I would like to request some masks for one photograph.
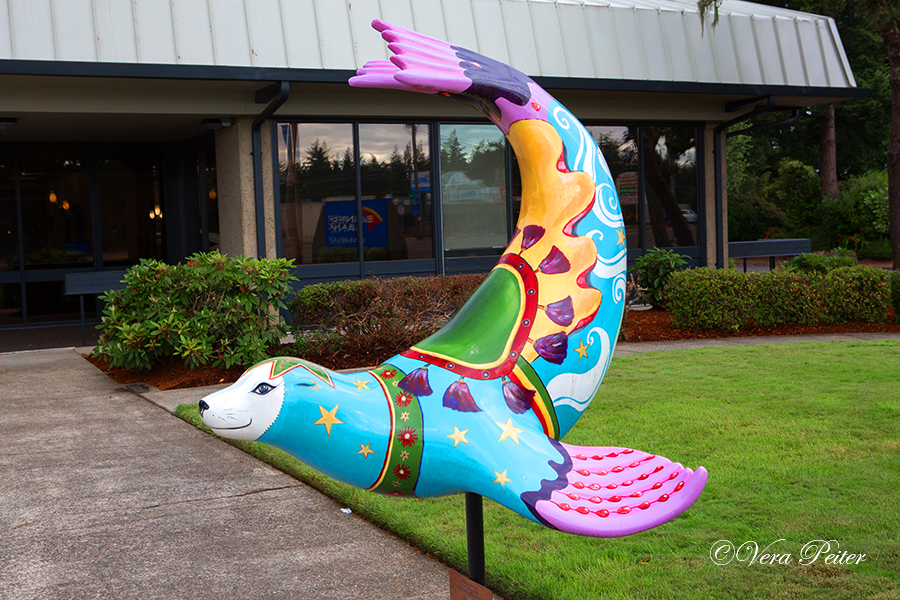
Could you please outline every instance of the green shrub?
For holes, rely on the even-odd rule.
[[[638,284],[646,290],[645,296],[655,308],[665,308],[667,303],[664,293],[665,287],[672,275],[684,268],[687,262],[685,257],[671,250],[666,250],[654,247],[636,260],[632,268],[632,272],[638,275]]]
[[[784,212],[763,196],[756,196],[738,192],[729,192],[728,199],[728,227],[729,241],[752,241],[767,238],[774,238],[778,229],[783,227],[785,222],[785,216]]]
[[[785,262],[780,265],[781,269],[791,270],[805,272],[825,273],[838,268],[855,266],[857,263],[856,255],[851,251],[844,249],[835,249],[826,254],[808,253],[799,255],[790,260]]]
[[[745,324],[752,313],[753,301],[750,280],[745,274],[729,269],[712,269],[704,267],[680,272],[673,275],[666,286],[665,295],[669,303],[670,318],[676,326],[697,329],[719,328],[735,331]]]
[[[825,321],[831,323],[844,322],[850,320],[860,320],[870,322],[882,322],[886,320],[890,299],[889,275],[886,271],[873,267],[856,266],[834,269],[826,274],[821,283],[821,290],[825,306]]]
[[[766,190],[767,195],[775,204],[783,209],[787,216],[788,225],[793,229],[804,225],[817,223],[820,219],[820,194],[821,186],[818,175],[812,167],[796,160],[784,159],[778,165],[777,174]]]
[[[247,366],[266,358],[269,347],[278,343],[285,332],[285,324],[277,311],[285,306],[283,301],[290,289],[292,260],[280,259],[231,258],[216,251],[208,254],[194,254],[185,264],[169,265],[156,260],[143,260],[125,274],[126,289],[108,292],[100,298],[105,301],[104,315],[98,328],[101,332],[96,353],[115,367],[148,370],[157,362],[173,356],[181,357],[190,368],[209,363],[227,368],[236,365]]]
[[[365,366],[343,362],[344,356],[361,357],[371,365],[377,364],[429,336],[446,324],[485,279],[486,274],[353,280],[312,285],[302,288],[289,305],[293,320],[291,331],[296,341],[295,348],[297,354],[315,362],[327,363],[334,368]]]
[[[776,270],[767,272],[747,274],[751,280],[753,296],[751,318],[756,326],[776,326],[789,323],[797,323],[810,325],[821,322],[824,317],[824,300],[819,291],[819,282],[821,275],[792,270]]]
[[[890,275],[891,302],[895,312],[900,322],[900,270],[893,270]]]
[[[826,228],[836,240],[839,234],[844,238],[856,236],[866,240],[884,239],[889,231],[888,206],[888,175],[886,170],[872,171],[860,176],[849,178],[841,183],[838,198],[829,198],[822,202],[822,211]]]
[[[853,266],[836,268],[823,274],[815,271],[787,270],[764,273],[740,273],[735,271],[704,268],[689,270],[673,275],[666,289],[671,320],[676,326],[697,329],[722,329],[735,331],[751,322],[759,326],[772,326],[788,323],[816,324],[821,322],[832,323],[851,321],[883,322],[886,318],[891,294],[887,271],[871,267]]]
[[[890,240],[886,237],[881,239],[861,242],[858,252],[858,256],[862,259],[883,260],[891,260],[893,256]]]

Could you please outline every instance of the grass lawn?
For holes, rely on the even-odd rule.
[[[671,598],[721,599],[806,598],[819,600],[900,598],[900,341],[781,344],[648,353],[615,358],[592,406],[563,441],[580,445],[622,445],[661,454],[691,467],[702,465],[709,469],[709,482],[696,504],[676,520],[649,531],[619,539],[586,538],[547,530],[485,499],[487,585],[508,599]],[[418,500],[400,500],[364,492],[333,481],[269,446],[236,442],[239,446],[325,492],[349,507],[462,572],[466,572],[464,496]],[[737,547],[749,541],[780,555],[790,554],[789,564],[750,564],[748,545],[728,565],[715,565],[709,555],[718,540],[729,540]],[[866,554],[861,564],[827,564],[825,552],[809,564],[800,564],[803,547],[815,540],[831,540],[831,553]],[[180,406],[176,414],[199,425],[196,406]]]

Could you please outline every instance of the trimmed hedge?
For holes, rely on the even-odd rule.
[[[752,306],[750,281],[739,272],[729,269],[714,269],[704,267],[680,272],[673,274],[665,289],[665,296],[668,302],[670,318],[676,326],[699,329],[720,328],[736,331],[748,320]]]
[[[359,366],[341,363],[343,354],[367,357],[368,364],[377,364],[433,334],[450,320],[486,278],[487,274],[352,280],[312,285],[301,289],[288,306],[294,319],[290,330],[295,339],[295,353],[314,362],[328,363],[336,368]]]
[[[857,266],[836,269],[826,274],[821,287],[825,309],[825,321],[829,323],[837,323],[855,320],[870,322],[885,322],[890,304],[890,286],[888,272],[878,268]]]
[[[891,296],[891,300],[895,313],[900,320],[900,270],[893,270],[890,276]]]
[[[99,297],[105,302],[104,315],[98,328],[101,332],[96,353],[114,367],[148,370],[156,363],[175,356],[181,357],[191,369],[208,362],[217,367],[246,366],[267,358],[270,346],[278,344],[285,331],[285,324],[278,311],[285,306],[283,300],[291,289],[290,260],[278,259],[233,258],[216,252],[194,254],[183,264],[169,265],[157,260],[144,260],[127,271],[124,279],[128,286],[124,290],[110,291]]]
[[[797,323],[807,325],[815,324],[824,320],[825,315],[821,296],[817,290],[821,276],[789,270],[776,270],[772,271],[750,274],[750,281],[753,288],[751,318],[754,324],[760,326],[775,326],[788,323]]]
[[[870,322],[884,322],[889,308],[891,288],[887,271],[872,267],[855,266],[834,269],[824,274],[814,271],[778,270],[765,273],[740,273],[736,271],[703,268],[684,271],[673,276],[665,292],[669,302],[670,317],[676,326],[697,329],[723,329],[735,331],[746,325],[773,326],[789,323],[813,324],[820,323],[837,323],[855,320]]]

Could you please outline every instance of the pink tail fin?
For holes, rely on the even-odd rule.
[[[707,471],[701,466],[696,472],[666,458],[627,448],[605,447],[584,447],[560,444],[571,458],[573,468],[566,474],[567,486],[550,492],[550,498],[536,501],[533,510],[546,524],[569,533],[598,537],[618,537],[644,531],[673,519],[690,507],[702,491],[707,479]]]

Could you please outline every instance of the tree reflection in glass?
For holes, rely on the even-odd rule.
[[[683,247],[696,246],[698,219],[696,151],[696,129],[691,127],[667,127],[643,126],[643,158],[645,193],[647,214],[647,247]],[[636,127],[629,127],[632,140],[638,135]]]

